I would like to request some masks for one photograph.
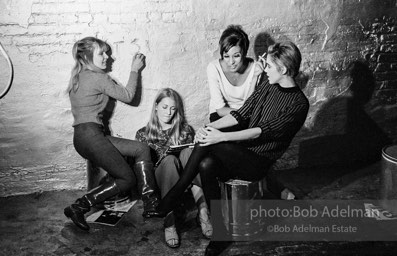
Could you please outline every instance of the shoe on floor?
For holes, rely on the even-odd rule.
[[[164,232],[165,236],[165,241],[168,247],[169,246],[171,248],[176,248],[180,246],[179,238],[175,225],[172,225],[172,226],[165,228]]]
[[[207,216],[202,216],[201,211],[197,214],[197,215],[196,219],[197,223],[201,228],[202,233],[205,238],[207,239],[211,239],[213,232],[213,228],[209,218],[208,212],[207,211]]]

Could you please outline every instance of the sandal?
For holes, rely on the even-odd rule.
[[[202,216],[201,218],[200,209],[199,212],[197,215],[196,220],[198,225],[200,225],[202,232],[203,236],[207,239],[211,239],[213,232],[213,228],[209,218],[208,211],[206,211],[207,218],[205,220]]]
[[[176,248],[180,246],[179,238],[175,225],[172,225],[172,226],[165,228],[165,239],[167,246],[169,246],[171,248]]]

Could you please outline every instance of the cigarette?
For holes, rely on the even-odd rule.
[[[265,52],[260,56],[257,57],[263,60],[265,60],[264,57],[266,56],[267,52]]]

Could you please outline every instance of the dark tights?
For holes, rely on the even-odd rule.
[[[169,212],[175,208],[179,203],[179,198],[199,172],[200,172],[204,194],[208,205],[211,206],[211,200],[218,200],[221,198],[218,180],[225,181],[232,178],[236,178],[249,181],[255,181],[260,180],[265,176],[268,169],[274,162],[264,157],[260,156],[241,145],[236,143],[219,143],[209,146],[200,146],[197,143],[193,151],[179,180],[161,201],[159,207],[161,211]],[[216,220],[221,217],[219,209],[211,209],[212,218]],[[214,226],[214,235],[218,227]]]

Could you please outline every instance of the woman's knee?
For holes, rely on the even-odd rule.
[[[179,172],[180,164],[178,158],[173,155],[168,155],[163,159],[157,167],[155,171],[156,178],[157,177],[175,177],[179,178]]]
[[[192,153],[193,149],[191,148],[185,148],[187,149],[183,149],[180,153],[179,156],[180,162],[181,162],[183,166],[185,166],[189,159]]]
[[[162,191],[163,192],[168,192],[169,189],[179,180],[178,163],[178,159],[174,156],[167,156],[162,160],[160,164],[155,170],[155,177],[158,185]],[[163,191],[166,190],[168,191]]]
[[[136,153],[135,158],[136,162],[145,161],[151,161],[151,155],[150,148],[147,144],[136,141],[134,141],[138,144],[136,144],[135,155]]]
[[[199,166],[200,174],[206,176],[211,174],[216,176],[217,170],[219,168],[216,168],[217,164],[218,164],[216,159],[210,156],[206,156],[200,163]]]
[[[179,157],[180,159],[184,159],[184,158],[188,159],[192,153],[193,149],[191,148],[187,148],[183,149],[180,153]]]
[[[179,159],[174,155],[168,155],[166,156],[162,159],[160,164],[163,165],[170,166],[174,165],[177,166],[179,162]]]

